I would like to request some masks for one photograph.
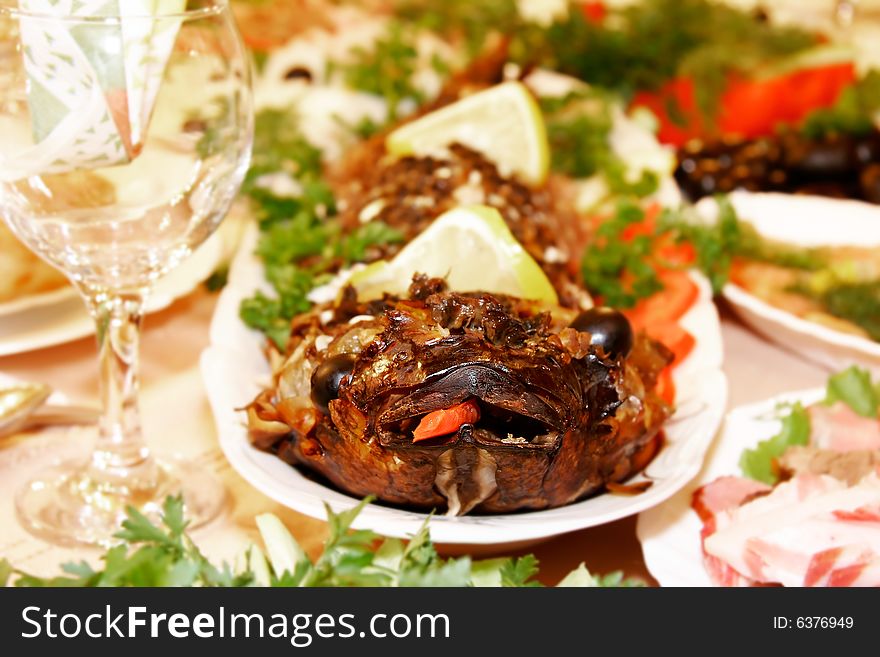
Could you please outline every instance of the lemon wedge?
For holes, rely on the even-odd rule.
[[[549,169],[549,147],[546,130],[540,108],[529,90],[520,82],[506,82],[468,96],[400,127],[388,135],[385,146],[393,155],[428,155],[435,154],[456,141],[479,152],[497,165],[502,175],[516,174],[527,183],[539,184],[545,180]]]
[[[542,269],[515,238],[496,209],[478,205],[457,208],[444,213],[407,245],[391,261],[378,261],[354,273],[348,282],[357,289],[361,301],[382,297],[383,292],[400,295],[406,294],[415,273],[445,278],[451,290],[464,291],[483,291],[542,301],[555,306],[558,302],[556,292]]]

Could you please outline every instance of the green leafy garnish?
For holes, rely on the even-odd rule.
[[[854,84],[844,89],[833,106],[815,110],[808,115],[801,127],[801,131],[810,138],[818,139],[834,134],[865,135],[875,129],[874,116],[880,109],[880,71],[872,69]]]
[[[539,573],[538,560],[532,555],[526,555],[519,558],[507,560],[500,568],[501,582],[503,587],[527,587],[540,585],[532,579]]]
[[[538,561],[530,555],[514,559],[496,559],[474,562],[468,557],[444,559],[437,554],[429,534],[429,519],[407,543],[395,538],[385,538],[369,530],[351,530],[352,524],[369,499],[349,511],[335,513],[327,506],[328,535],[321,554],[312,561],[277,517],[267,514],[257,517],[257,524],[266,549],[265,553],[255,546],[250,547],[236,570],[226,564],[215,566],[204,557],[186,533],[183,504],[181,498],[168,498],[164,505],[161,523],[157,525],[131,507],[119,535],[120,543],[106,551],[101,558],[104,567],[97,571],[85,562],[62,564],[63,575],[49,578],[36,577],[16,569],[4,559],[0,561],[0,587],[11,581],[17,586],[43,587],[50,586],[204,586],[342,587],[357,586],[389,587],[402,586],[470,586],[474,585],[537,586]],[[617,587],[645,585],[640,580],[626,579],[618,572],[595,578],[582,565],[564,580],[563,585]]]
[[[880,341],[880,280],[860,282],[843,282],[835,283],[822,290],[814,290],[809,288],[799,287],[793,290],[816,300],[832,315],[851,322],[864,330],[870,338],[876,341]]]
[[[880,405],[880,383],[874,383],[868,370],[856,366],[852,366],[832,376],[828,380],[825,403],[829,405],[841,400],[857,414],[868,418],[877,418]]]
[[[593,99],[588,92],[576,92],[561,98],[541,99],[540,104],[544,114],[551,155],[551,165],[554,171],[576,178],[593,176],[602,168],[603,160],[611,154],[608,140],[613,124],[613,120],[607,104],[604,99]]]
[[[612,195],[644,197],[654,193],[660,182],[655,172],[643,171],[637,180],[630,181],[626,163],[613,151],[609,139],[614,120],[612,111],[615,101],[608,93],[593,89],[572,92],[563,97],[541,99],[541,106],[544,114],[551,154],[551,166],[554,171],[576,178],[582,178],[598,175],[602,175]]]
[[[322,168],[321,159],[321,151],[310,143],[300,131],[299,118],[293,108],[277,109],[271,108],[262,110],[256,116],[253,150],[250,168],[247,175],[243,190],[249,193],[253,188],[253,184],[261,175],[283,172],[295,177],[298,181],[313,180],[319,176]]]
[[[404,101],[410,101],[414,106],[425,101],[424,95],[414,84],[415,75],[418,69],[419,56],[416,31],[398,21],[391,21],[385,34],[379,38],[369,47],[356,47],[350,52],[345,60],[332,63],[331,72],[339,71],[348,87],[377,95],[386,100],[388,109],[388,122],[392,123],[400,117],[401,105]]]
[[[650,257],[655,240],[652,235],[637,235],[629,239],[624,238],[625,231],[631,226],[645,220],[644,211],[631,201],[625,200],[619,203],[615,215],[601,223],[596,230],[594,238],[584,252],[581,264],[581,272],[586,287],[593,293],[602,297],[604,304],[621,308],[629,308],[635,305],[639,299],[652,295],[662,289],[657,270]]]
[[[771,485],[775,484],[778,480],[778,476],[774,469],[774,461],[784,453],[789,447],[797,445],[807,445],[810,437],[810,421],[808,413],[799,401],[791,405],[788,413],[780,418],[782,425],[780,431],[772,437],[759,443],[755,448],[745,450],[740,457],[739,465],[744,476]]]
[[[163,586],[241,586],[250,584],[252,579],[249,572],[234,574],[228,566],[217,567],[210,563],[187,535],[182,500],[178,497],[168,497],[164,503],[161,525],[154,524],[136,509],[129,508],[122,529],[117,535],[121,543],[109,549],[102,557],[104,568],[97,571],[85,562],[64,564],[61,571],[65,574],[50,578],[39,578],[11,568],[7,562],[0,562],[0,570],[6,569],[17,586],[38,587]]]
[[[363,261],[371,247],[402,243],[405,235],[399,230],[388,225],[381,221],[373,220],[359,227],[355,230],[339,238],[334,247],[336,256],[342,259],[346,265]]]
[[[733,257],[740,251],[743,238],[743,224],[739,221],[733,206],[725,196],[717,196],[716,200],[719,210],[717,220],[709,224],[690,217],[687,211],[666,209],[661,215],[659,226],[661,231],[669,231],[677,242],[685,242],[693,245],[696,256],[696,265],[708,278],[715,294],[719,294],[728,279]]]
[[[272,286],[275,297],[259,291],[241,303],[240,316],[246,325],[263,332],[279,350],[284,350],[289,334],[290,320],[312,307],[308,295],[314,287],[326,281],[338,268],[363,260],[371,248],[403,241],[402,233],[378,220],[370,222],[344,235],[336,218],[335,199],[331,189],[322,179],[321,151],[310,144],[300,132],[297,116],[292,112],[272,109],[258,114],[253,161],[244,187],[261,230],[257,251],[264,264],[266,279]],[[280,174],[289,176],[299,192],[296,196],[279,196],[261,184],[262,176]]]

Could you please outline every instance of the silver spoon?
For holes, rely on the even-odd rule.
[[[73,406],[47,405],[46,402],[53,390],[46,384],[18,384],[0,389],[0,437],[39,426],[58,424],[90,424],[97,421],[99,414],[97,409]]]

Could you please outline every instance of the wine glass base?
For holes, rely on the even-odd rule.
[[[134,489],[127,487],[101,485],[90,477],[85,463],[77,461],[62,464],[42,473],[17,493],[15,501],[17,515],[24,528],[37,537],[52,543],[65,546],[86,545],[108,546],[120,542],[114,535],[119,532],[129,506],[136,508],[155,524],[160,524],[163,504],[168,496],[182,495],[189,529],[205,524],[217,516],[226,502],[224,487],[213,475],[201,468],[182,462],[159,462],[153,484],[148,488]]]

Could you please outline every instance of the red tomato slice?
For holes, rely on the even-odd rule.
[[[686,271],[671,270],[660,273],[659,278],[665,289],[641,301],[632,309],[625,312],[635,330],[642,329],[648,330],[653,324],[674,322],[681,318],[695,303],[699,295],[699,289]]]
[[[596,23],[601,23],[604,19],[607,13],[607,8],[604,2],[600,1],[586,1],[581,3],[581,10],[584,16],[588,21]]]
[[[799,124],[812,110],[830,106],[836,101],[841,91],[855,80],[855,70],[852,61],[802,70],[762,80],[732,80],[722,97],[718,125],[721,134],[734,134],[747,138],[754,138],[773,134],[779,124]]]
[[[836,101],[842,91],[856,80],[855,63],[847,61],[805,68],[765,78],[755,79],[739,77],[731,78],[720,100],[720,110],[714,122],[720,134],[753,138],[772,135],[779,124],[798,124],[813,110],[830,106]],[[681,146],[692,138],[706,139],[712,136],[711,125],[704,126],[695,101],[694,82],[688,78],[677,78],[667,82],[658,92],[639,92],[633,97],[632,106],[642,106],[651,110],[660,120],[658,139],[664,143]],[[685,121],[683,125],[672,120],[670,107],[676,107],[676,113]]]
[[[688,78],[676,78],[668,82],[658,91],[642,91],[635,94],[631,103],[631,107],[646,107],[658,118],[659,126],[657,137],[661,143],[681,146],[692,139],[705,136],[706,132],[703,127],[703,121],[696,104],[693,81]],[[673,113],[670,108],[676,108]]]

